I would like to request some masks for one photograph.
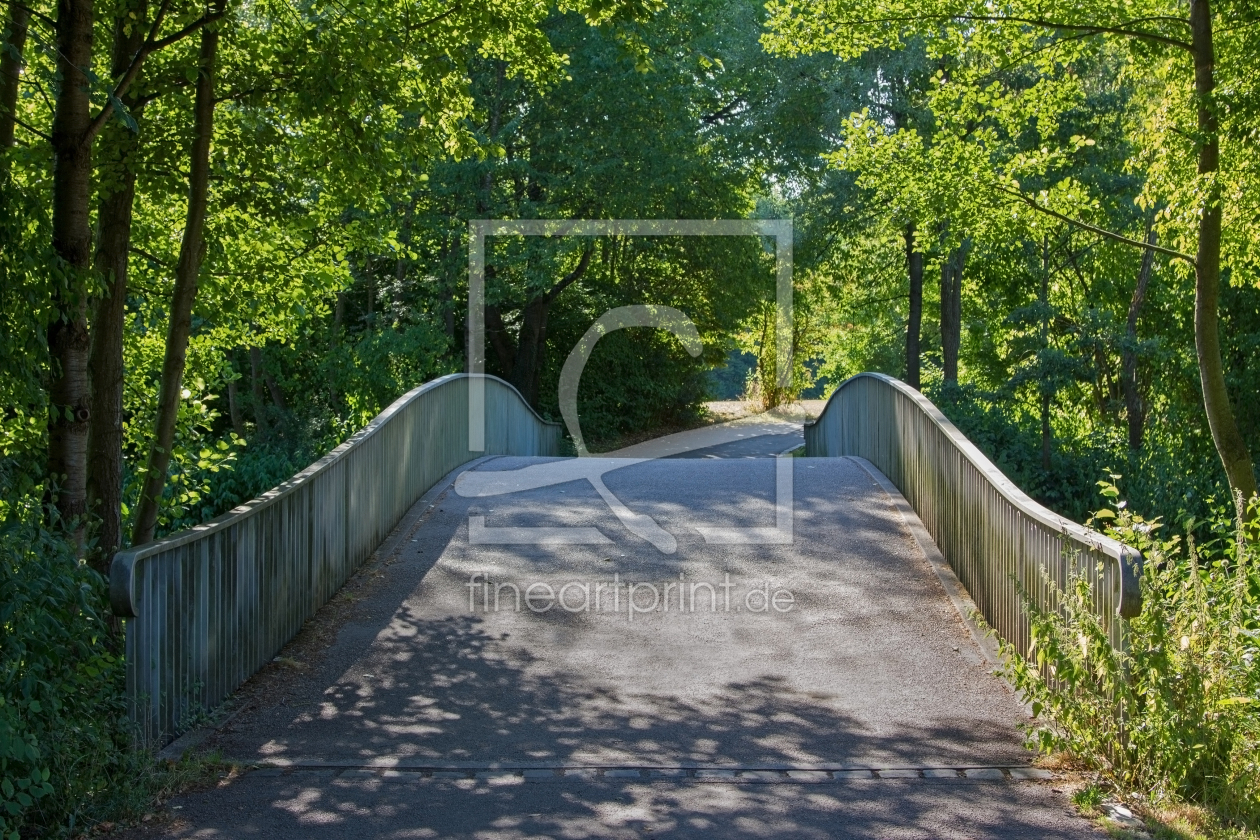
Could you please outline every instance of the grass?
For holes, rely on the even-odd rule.
[[[1162,523],[1131,513],[1112,482],[1099,482],[1112,506],[1096,514],[1092,522],[1143,553],[1142,613],[1126,622],[1124,648],[1114,649],[1092,603],[1093,572],[1080,573],[1047,603],[1023,602],[1031,623],[1032,643],[1026,658],[1003,642],[1007,677],[1031,706],[1036,720],[1026,727],[1029,746],[1046,755],[1070,753],[1078,779],[1086,782],[1073,792],[1073,802],[1082,812],[1096,816],[1115,837],[1147,836],[1201,840],[1260,840],[1260,669],[1260,533],[1235,527],[1227,516],[1212,524],[1210,541],[1196,541],[1191,533],[1164,538],[1159,533]],[[1109,801],[1122,803],[1147,824],[1147,832],[1135,833],[1105,817]]]
[[[1260,835],[1249,829],[1229,825],[1203,807],[1184,803],[1155,806],[1126,802],[1126,806],[1145,823],[1145,831],[1135,831],[1118,825],[1107,818],[1102,811],[1102,802],[1109,797],[1096,786],[1090,786],[1073,797],[1073,802],[1083,814],[1093,818],[1108,835],[1116,840],[1138,840],[1149,837],[1155,840],[1260,840]],[[1096,804],[1086,804],[1079,798],[1086,790],[1100,793]],[[1092,792],[1086,799],[1094,797]]]
[[[1054,771],[1059,778],[1054,782],[1055,791],[1067,794],[1072,804],[1079,813],[1095,822],[1108,836],[1117,840],[1238,840],[1260,840],[1260,833],[1248,828],[1231,824],[1207,808],[1183,802],[1150,802],[1149,798],[1130,792],[1127,796],[1113,784],[1091,769],[1086,762],[1068,752],[1058,752],[1038,758],[1037,765]],[[1136,831],[1122,826],[1107,817],[1103,803],[1122,803],[1145,824],[1145,829]]]
[[[227,761],[218,752],[198,754],[190,752],[176,761],[151,760],[124,785],[118,787],[103,813],[105,818],[73,837],[84,839],[109,833],[117,829],[150,821],[160,808],[172,798],[183,793],[219,786],[237,778],[245,770],[241,766]]]

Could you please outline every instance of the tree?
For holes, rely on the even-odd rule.
[[[87,507],[88,432],[91,413],[91,387],[88,364],[91,343],[88,324],[89,305],[94,291],[92,264],[91,198],[92,148],[96,138],[135,79],[149,55],[186,37],[215,19],[210,15],[202,16],[170,35],[159,39],[160,16],[111,89],[108,101],[93,116],[89,94],[94,53],[94,0],[68,0],[59,4],[56,25],[56,94],[50,141],[54,155],[52,186],[52,245],[60,263],[53,268],[55,305],[58,315],[48,329],[48,341],[53,364],[49,387],[48,472],[56,485],[55,500],[61,519],[77,524],[80,540]]]
[[[1208,0],[1193,0],[1187,8],[1164,0],[1088,9],[1069,3],[1010,4],[999,8],[949,0],[924,3],[886,0],[857,13],[849,6],[832,0],[803,7],[785,3],[772,3],[772,46],[785,52],[827,50],[854,57],[872,48],[896,46],[911,38],[925,39],[931,54],[948,55],[964,45],[968,51],[988,57],[985,68],[969,77],[958,74],[950,80],[987,99],[994,112],[1015,112],[1021,96],[989,97],[985,86],[993,66],[1011,66],[1011,55],[1061,78],[1063,67],[1081,51],[1084,40],[1103,40],[1124,51],[1128,62],[1146,68],[1163,86],[1164,101],[1177,101],[1194,122],[1172,119],[1157,139],[1162,148],[1194,152],[1194,169],[1173,170],[1166,162],[1180,153],[1166,154],[1161,171],[1148,181],[1147,204],[1169,206],[1162,218],[1171,242],[1191,242],[1194,255],[1105,230],[1113,238],[1185,260],[1195,270],[1195,343],[1205,412],[1212,437],[1242,517],[1246,515],[1245,501],[1257,492],[1251,456],[1237,426],[1225,384],[1218,329],[1225,185],[1236,182],[1220,167],[1220,143],[1241,143],[1249,130],[1248,116],[1216,93],[1220,78],[1242,81],[1257,70],[1256,56],[1246,34],[1253,15],[1245,3],[1222,2],[1214,14]],[[992,172],[988,182],[994,190],[1012,190],[1017,198],[1042,209],[1036,198],[1022,191],[1011,170]],[[1063,100],[1055,101],[1051,85],[1036,99],[1045,117],[1062,110]],[[1039,160],[1021,160],[1024,173],[1044,172],[1050,155],[1048,148]],[[1224,20],[1224,37],[1213,35],[1213,22]],[[1192,83],[1195,94],[1187,103],[1179,93]],[[1233,224],[1247,226],[1247,220],[1234,215]]]
[[[530,2],[478,2],[425,14],[409,2],[373,6],[368,18],[345,13],[341,6],[312,5],[298,12],[257,3],[229,22],[222,7],[166,1],[152,11],[144,0],[70,0],[60,5],[54,20],[27,4],[7,3],[0,126],[6,146],[48,143],[54,153],[47,200],[52,212],[48,236],[57,260],[46,274],[54,313],[49,325],[47,469],[60,519],[76,524],[81,541],[86,515],[100,515],[100,570],[121,541],[125,449],[136,442],[140,417],[128,409],[125,382],[126,320],[138,296],[135,280],[152,287],[154,268],[168,269],[162,247],[133,241],[173,207],[172,197],[183,191],[174,175],[183,142],[181,109],[162,102],[173,97],[182,101],[196,74],[184,44],[190,36],[215,23],[228,46],[222,107],[231,115],[218,148],[289,149],[301,164],[287,169],[288,182],[242,169],[222,190],[206,187],[205,250],[185,250],[177,270],[180,302],[173,310],[170,361],[157,437],[138,446],[154,454],[153,467],[169,456],[167,442],[179,393],[180,343],[197,344],[203,325],[189,290],[204,284],[205,252],[217,266],[216,241],[227,228],[215,222],[215,207],[265,207],[264,216],[287,221],[257,229],[246,252],[273,267],[283,262],[271,236],[287,226],[287,245],[299,240],[296,258],[322,264],[304,304],[318,308],[321,291],[340,274],[335,267],[348,241],[363,241],[364,231],[347,222],[351,208],[370,208],[390,191],[384,187],[398,158],[466,154],[478,147],[463,121],[472,103],[468,95],[468,63],[477,55],[500,59],[511,73],[539,84],[564,66],[539,27],[549,7]],[[561,4],[583,16],[587,25],[613,25],[651,12],[653,0]],[[290,306],[249,319],[234,305],[215,329],[220,338],[280,325],[301,294],[287,295]],[[25,76],[19,74],[30,24],[51,24],[56,48],[39,52]],[[46,92],[54,85],[50,130],[42,133],[39,102],[46,97],[24,96],[21,84]],[[40,184],[37,155],[23,155],[21,184]],[[151,470],[145,520],[163,489],[162,469]],[[103,11],[113,27],[94,27],[94,16]],[[209,283],[210,299],[221,301],[222,284]],[[254,301],[287,296],[273,287]],[[97,45],[98,32],[112,37],[110,50]],[[196,212],[184,222],[195,240]],[[146,275],[134,277],[138,252]],[[139,134],[141,112],[146,112],[145,137]],[[238,216],[234,235],[249,226]]]
[[[492,154],[483,159],[435,166],[416,212],[417,225],[445,241],[451,218],[735,218],[748,215],[758,171],[750,162],[725,154],[735,147],[713,105],[729,90],[722,43],[694,44],[695,32],[711,33],[713,21],[749,9],[746,1],[723,4],[682,3],[656,16],[651,27],[628,26],[590,31],[576,15],[555,15],[546,29],[551,40],[568,55],[567,79],[546,90],[507,77],[496,63],[486,62],[477,77],[479,127]],[[754,241],[718,243],[686,238],[611,237],[594,243],[575,239],[490,239],[487,254],[487,333],[490,369],[513,382],[538,408],[553,412],[559,367],[573,343],[605,308],[634,303],[659,303],[683,308],[708,337],[710,364],[738,320],[753,307],[747,292],[754,276],[769,288],[770,273]],[[668,411],[671,402],[693,407],[701,397],[697,363],[674,357],[665,340],[643,335],[628,349],[624,335],[599,343],[583,386],[583,403],[602,418],[586,425],[588,436],[609,437],[622,420],[594,406],[616,389],[627,419],[641,411]],[[654,385],[635,394],[629,386],[637,364],[659,364]],[[597,372],[616,354],[617,375],[601,380]],[[742,31],[748,44],[756,33],[755,22]],[[643,49],[626,49],[630,38]]]
[[[7,171],[9,164],[6,152],[14,145],[17,114],[17,99],[31,12],[30,8],[23,3],[9,2],[7,23],[4,34],[3,48],[0,52],[0,153],[3,157],[0,164]]]
[[[189,182],[187,208],[171,304],[158,399],[157,419],[131,542],[137,545],[151,541],[156,523],[160,495],[165,485],[178,412],[193,309],[197,294],[199,276],[206,251],[204,236],[209,199],[210,147],[214,131],[215,79],[219,34],[215,25],[201,30],[193,118],[193,141],[188,160]],[[227,0],[217,0],[212,13],[221,18]]]
[[[96,160],[98,233],[93,266],[105,288],[96,300],[91,325],[91,346],[88,364],[91,383],[92,412],[90,416],[87,489],[89,510],[99,518],[98,547],[91,558],[99,571],[107,573],[109,558],[123,543],[122,523],[124,358],[123,351],[131,239],[136,193],[136,166],[140,151],[140,118],[146,101],[135,94],[144,81],[139,74],[131,89],[122,95],[121,104],[135,125],[116,119],[102,129],[101,151]],[[149,22],[147,2],[121,3],[115,16],[113,49],[110,61],[110,78],[122,78],[143,45]]]

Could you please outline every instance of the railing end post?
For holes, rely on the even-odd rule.
[[[1118,560],[1121,577],[1121,595],[1117,611],[1120,617],[1126,619],[1136,618],[1142,612],[1142,596],[1140,582],[1142,572],[1143,558],[1142,553],[1128,546],[1122,546]]]
[[[134,553],[130,551],[122,551],[115,554],[111,560],[110,567],[109,594],[112,611],[117,616],[124,618],[130,618],[136,615],[133,600],[133,576],[135,560]]]

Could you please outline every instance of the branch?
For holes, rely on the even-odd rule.
[[[564,289],[582,276],[588,267],[595,249],[593,244],[586,248],[577,266],[556,284],[544,297],[549,302],[554,300]]]
[[[131,246],[129,249],[131,253],[141,256],[162,267],[171,268],[172,264],[168,261],[162,259],[136,246]]]
[[[208,14],[189,24],[177,32],[158,40],[153,40],[170,1],[166,0],[155,18],[154,24],[145,43],[137,53],[114,89],[110,98],[104,105],[87,130],[87,138],[92,138],[103,128],[114,110],[114,101],[120,100],[137,77],[147,56],[179,41],[222,18],[226,12],[221,3],[218,10]]]
[[[121,96],[120,89],[124,92],[135,79],[145,59],[153,50],[153,45],[170,5],[171,0],[164,0],[159,7],[149,31],[140,49],[122,76],[114,94],[115,98]],[[107,104],[101,116],[107,118],[112,106],[112,99]],[[98,131],[94,122],[90,132],[94,129]]]
[[[164,0],[159,7],[144,43],[150,43],[155,40],[162,24],[169,9],[171,0]]]
[[[707,125],[717,122],[731,115],[734,109],[741,104],[745,103],[744,96],[738,96],[728,104],[711,114],[701,117],[701,122]]]
[[[894,295],[890,297],[878,298],[869,297],[859,301],[847,304],[855,308],[863,308],[874,305],[896,302],[908,299],[909,293]]]
[[[1105,229],[1067,216],[1039,204],[1022,193],[994,184],[992,188],[1015,198],[1037,211],[1096,234],[1128,245],[1160,253],[1173,258],[1183,260],[1198,270],[1197,260],[1193,257],[1178,251],[1127,237]]]
[[[456,3],[444,12],[415,24],[408,25],[405,31],[412,32],[425,28],[446,18],[457,12],[461,7],[461,3]]]
[[[947,21],[956,20],[981,23],[1019,23],[1046,29],[1082,32],[1090,34],[1116,34],[1166,44],[1193,53],[1193,47],[1191,43],[1148,31],[1126,29],[1124,25],[1163,20],[1171,20],[1181,23],[1187,23],[1176,18],[1162,17],[1133,19],[1120,26],[1105,26],[1065,23],[1034,18],[976,15],[920,15],[835,22],[835,28],[850,26],[867,26],[888,23],[905,23],[919,21]]]
[[[216,104],[229,101],[238,101],[245,98],[256,95],[262,95],[290,91],[289,87],[263,87],[259,86],[227,94],[215,99]],[[272,77],[274,79],[289,79],[293,76],[283,75]]]
[[[11,117],[15,123],[25,129],[29,132],[36,135],[51,144],[52,140],[50,136],[29,125],[14,114]]]
[[[200,30],[207,25],[218,21],[227,13],[220,3],[220,9],[208,14],[189,24],[179,31],[159,40],[150,42],[149,53],[165,48]]]
[[[33,86],[39,93],[45,104],[49,114],[51,115],[55,114],[55,106],[44,87],[35,76],[28,75],[21,77],[21,83],[27,86]]]
[[[997,68],[970,80],[970,84],[976,85],[1031,60],[1033,56],[1053,49],[1069,42],[1089,37],[1093,33],[1078,33],[1052,41],[1013,58],[1005,64]]]
[[[24,3],[18,2],[15,0],[7,0],[7,5],[14,6],[24,9],[30,15],[46,25],[55,33],[57,25],[55,20],[34,9],[30,6]]]

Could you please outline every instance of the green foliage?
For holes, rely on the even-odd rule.
[[[1090,515],[1089,500],[1095,493],[1097,476],[1129,463],[1129,456],[1117,435],[1099,435],[1096,430],[1072,424],[1062,425],[1048,469],[1042,462],[1039,419],[1034,411],[1010,400],[1004,392],[984,393],[972,385],[948,386],[935,379],[924,390],[945,415],[1008,477],[1033,498],[1069,519],[1082,522]]]
[[[809,345],[808,333],[810,324],[808,313],[803,307],[793,307],[792,324],[787,324],[787,315],[774,303],[763,301],[755,312],[744,321],[736,339],[739,349],[756,357],[756,366],[750,373],[745,394],[768,410],[797,400],[812,385],[813,375],[806,363],[806,349]],[[779,348],[779,335],[786,332],[790,348]],[[785,379],[780,379],[780,368],[788,360]]]
[[[866,368],[898,375],[904,370],[908,285],[897,232],[912,223],[926,262],[923,334],[925,365],[939,367],[942,353],[934,277],[953,248],[970,244],[963,285],[960,380],[985,392],[987,425],[1005,463],[1034,480],[1020,484],[1067,516],[1083,515],[1089,504],[1088,484],[1109,467],[1125,470],[1135,502],[1160,515],[1203,514],[1207,498],[1218,495],[1222,472],[1201,436],[1206,432],[1191,312],[1195,296],[1193,272],[1186,261],[1164,252],[1154,259],[1145,298],[1135,295],[1142,253],[1131,245],[1154,231],[1160,244],[1186,255],[1194,253],[1201,207],[1218,186],[1224,196],[1223,288],[1220,308],[1226,378],[1244,439],[1251,450],[1260,446],[1255,382],[1256,203],[1257,51],[1250,32],[1255,12],[1241,3],[1212,4],[1217,86],[1212,108],[1221,120],[1222,168],[1214,183],[1195,175],[1198,129],[1187,46],[1186,6],[1159,0],[1119,5],[1017,2],[990,8],[959,0],[880,0],[857,14],[850,5],[828,1],[808,4],[771,2],[765,45],[793,61],[830,51],[852,72],[868,71],[824,155],[834,169],[794,200],[810,239],[798,249],[810,269],[832,277],[833,318],[817,344],[832,382]],[[1148,433],[1141,452],[1127,452],[1126,423]],[[1097,235],[1100,228],[1128,237],[1128,245]],[[1041,421],[1040,448],[1026,435]],[[1124,355],[1136,357],[1130,384]]]
[[[710,368],[739,348],[757,361],[751,387],[768,407],[862,370],[903,373],[909,304],[904,235],[911,226],[925,262],[923,341],[925,391],[1001,469],[1034,497],[1073,520],[1088,517],[1096,477],[1122,471],[1131,505],[1187,527],[1204,547],[1160,545],[1123,509],[1113,527],[1149,548],[1152,614],[1192,640],[1184,651],[1138,620],[1147,647],[1107,660],[1082,609],[1085,578],[1062,595],[1066,619],[1039,616],[1042,649],[1074,681],[1042,688],[1064,722],[1046,738],[1068,739],[1123,784],[1160,783],[1164,792],[1251,807],[1238,789],[1255,769],[1230,751],[1247,743],[1252,704],[1221,701],[1243,638],[1219,645],[1202,629],[1220,620],[1249,554],[1234,556],[1211,512],[1227,498],[1201,405],[1190,310],[1193,272],[1165,254],[1154,260],[1145,301],[1134,303],[1141,253],[1056,219],[1018,199],[1141,240],[1152,227],[1166,246],[1189,251],[1208,186],[1193,174],[1197,137],[1178,3],[1161,0],[1091,7],[1063,0],[984,7],[964,0],[877,0],[859,16],[844,2],[592,0],[500,0],[293,4],[229,2],[222,35],[206,248],[159,534],[205,521],[283,481],[349,436],[410,387],[464,367],[468,220],[490,218],[793,218],[796,232],[792,383],[775,384],[773,258],[755,239],[600,238],[584,274],[562,288],[590,240],[497,237],[488,244],[487,297],[501,323],[488,370],[534,384],[538,409],[554,417],[559,369],[580,335],[608,308],[639,303],[677,306],[699,326],[705,352],[693,360],[671,336],[646,330],[619,331],[598,343],[582,381],[578,407],[592,443],[696,420]],[[36,527],[49,478],[43,474],[53,292],[66,284],[49,251],[50,153],[45,141],[57,78],[47,32],[35,26],[20,89],[18,145],[0,152],[0,518],[28,523],[4,531],[4,680],[2,722],[0,806],[26,830],[79,827],[118,804],[107,780],[148,777],[142,757],[125,755],[119,668],[102,628],[104,590],[55,536]],[[94,149],[94,197],[117,185],[119,137],[138,133],[138,177],[125,332],[124,505],[133,506],[150,437],[185,203],[195,38],[156,51]],[[1215,8],[1226,224],[1221,326],[1225,368],[1245,437],[1260,447],[1259,155],[1260,53],[1246,5],[1223,0]],[[942,266],[965,253],[959,386],[942,383],[942,323],[932,304]],[[109,96],[107,33],[121,3],[101,0],[90,95],[98,106]],[[525,377],[515,357],[531,306],[546,298],[535,368]],[[1122,376],[1132,357],[1146,444],[1130,451]],[[196,21],[203,6],[178,0],[168,6],[164,33]],[[1233,722],[1241,741],[1226,743],[1211,715]],[[1175,695],[1196,674],[1218,680]],[[1176,752],[1178,737],[1203,747]]]
[[[87,827],[101,812],[104,802],[117,794],[114,789],[134,768],[124,707],[122,662],[113,650],[105,615],[105,581],[75,559],[72,546],[42,528],[8,519],[0,527],[0,837],[15,838],[33,830]]]
[[[221,414],[211,407],[216,399],[206,382],[198,377],[187,377],[180,402],[166,485],[159,508],[157,534],[167,534],[197,524],[221,512],[215,503],[214,487],[218,474],[230,471],[246,442],[232,431],[220,437],[214,431]],[[138,465],[123,476],[123,518],[128,527],[139,498],[144,478],[143,447],[153,427],[154,396],[157,388],[135,378],[130,381],[124,393],[134,407],[124,424],[124,446],[131,457],[127,463]]]
[[[1255,541],[1244,542],[1226,517],[1210,523],[1211,540],[1197,544],[1192,537],[1162,540],[1158,535],[1161,524],[1130,511],[1113,482],[1099,482],[1113,507],[1099,511],[1095,520],[1113,536],[1144,552],[1142,615],[1127,622],[1124,651],[1115,651],[1091,605],[1092,574],[1077,575],[1052,608],[1042,610],[1025,600],[1032,624],[1032,649],[1027,660],[1005,645],[1007,676],[1032,705],[1036,722],[1029,730],[1029,745],[1044,752],[1069,750],[1122,790],[1143,792],[1155,803],[1185,800],[1205,805],[1228,817],[1255,824],[1260,818],[1260,651],[1260,552]]]
[[[1129,504],[1163,520],[1180,523],[1192,520],[1200,537],[1207,537],[1206,526],[1218,513],[1217,506],[1230,497],[1222,475],[1216,469],[1211,442],[1202,427],[1202,416],[1196,405],[1167,408],[1168,414],[1157,417],[1147,430],[1147,445],[1140,451],[1130,450],[1121,430],[1073,413],[1069,405],[1053,415],[1054,446],[1048,467],[1042,462],[1040,422],[1034,407],[1013,398],[1006,388],[986,391],[970,383],[959,386],[946,385],[934,374],[925,385],[924,391],[959,430],[1027,494],[1072,521],[1085,521],[1093,511],[1090,501],[1095,495],[1098,476],[1121,471]]]
[[[101,821],[133,821],[150,811],[154,804],[188,785],[219,775],[224,765],[214,756],[171,763],[155,761],[151,753],[134,750],[133,730],[127,715],[124,662],[118,650],[121,639],[109,615],[105,580],[77,558],[74,544],[60,533],[14,515],[18,511],[38,511],[41,507],[8,485],[4,490],[9,507],[0,522],[0,840],[34,837],[82,837]]]
[[[1082,810],[1088,812],[1099,806],[1105,801],[1106,793],[1102,786],[1095,784],[1089,784],[1084,787],[1072,795],[1072,800],[1075,805]]]
[[[675,339],[637,329],[617,331],[602,338],[595,348],[584,372],[578,399],[578,408],[584,436],[596,449],[623,436],[649,429],[682,426],[700,419],[700,404],[706,395],[706,382],[703,371]]]
[[[466,245],[451,218],[632,218],[687,219],[746,218],[753,210],[761,163],[739,153],[748,126],[731,126],[717,116],[752,84],[766,84],[765,64],[747,66],[759,23],[756,6],[744,0],[718,3],[680,2],[654,16],[651,26],[606,27],[593,31],[576,15],[554,15],[545,26],[549,37],[568,57],[567,78],[545,91],[509,78],[494,61],[484,64],[474,78],[479,128],[495,145],[487,158],[439,163],[405,204],[412,239],[430,242],[429,254],[466,254]],[[609,309],[630,304],[660,304],[680,308],[697,326],[706,347],[698,361],[681,353],[673,340],[639,331],[601,341],[583,377],[578,401],[585,435],[592,441],[613,439],[636,426],[694,416],[704,395],[702,373],[726,355],[734,327],[773,286],[773,263],[755,238],[614,237],[596,240],[495,237],[487,241],[487,301],[502,328],[491,326],[487,370],[516,384],[543,414],[558,415],[557,382],[565,358],[592,322]],[[461,265],[423,256],[407,281],[430,313],[450,312],[451,289],[462,295]],[[576,268],[588,247],[594,247],[585,270],[567,286],[560,280]],[[625,33],[629,31],[646,52],[625,49]],[[458,314],[451,311],[448,331],[456,332]],[[546,336],[535,349],[528,341],[540,332]]]
[[[43,445],[45,420],[47,412],[45,395],[41,387],[41,373],[47,363],[46,327],[52,315],[49,286],[41,275],[48,264],[48,249],[44,241],[48,221],[35,195],[18,183],[0,165],[0,271],[0,359],[4,360],[0,385],[0,472],[12,469],[12,458],[22,462],[20,472],[26,475],[35,474],[33,456]],[[0,513],[4,512],[5,501],[0,501]]]

